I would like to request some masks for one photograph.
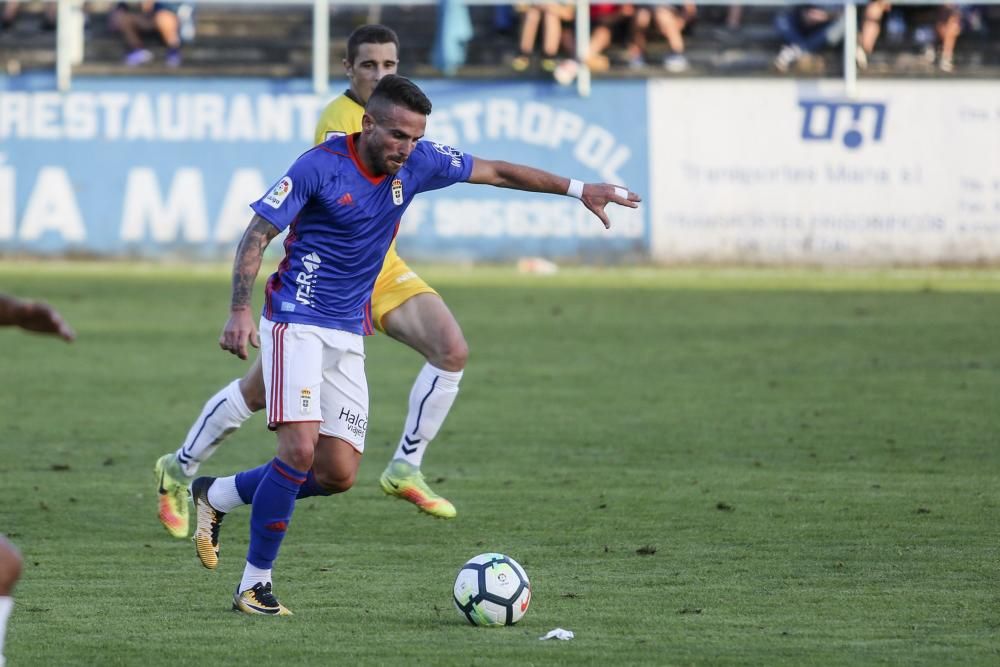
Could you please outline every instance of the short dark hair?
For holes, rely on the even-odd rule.
[[[412,111],[427,115],[431,114],[432,106],[430,101],[420,88],[407,78],[399,75],[386,75],[381,79],[372,93],[366,106],[366,112],[376,116],[386,105],[404,106]]]
[[[395,45],[398,54],[400,43],[397,34],[389,27],[379,24],[367,24],[359,27],[352,32],[348,38],[347,45],[346,59],[352,66],[361,44],[382,44],[391,43]]]

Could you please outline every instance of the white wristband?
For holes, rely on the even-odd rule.
[[[577,179],[570,179],[569,185],[566,194],[567,195],[581,200],[585,183]]]

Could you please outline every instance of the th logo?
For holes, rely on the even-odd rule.
[[[882,139],[886,110],[884,103],[800,99],[798,103],[803,112],[802,129],[801,134],[803,141],[834,141],[838,126],[847,123],[848,127],[839,137],[845,147],[852,150],[860,147],[866,138],[876,143]]]

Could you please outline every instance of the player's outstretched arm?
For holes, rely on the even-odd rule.
[[[230,314],[219,340],[220,347],[245,360],[248,356],[247,343],[259,348],[259,336],[256,330],[251,312],[251,305],[254,283],[262,262],[264,252],[271,240],[278,235],[279,230],[262,216],[255,215],[244,233],[237,249],[233,267],[232,280],[232,297]]]
[[[599,218],[606,228],[610,228],[610,222],[605,211],[606,205],[611,202],[631,208],[637,208],[642,197],[624,187],[603,183],[584,183],[574,179],[570,179],[536,168],[502,161],[474,158],[472,171],[468,182],[529,191],[573,196],[581,200],[585,206]]]
[[[43,302],[28,302],[9,296],[0,294],[0,326],[9,325],[15,325],[29,331],[56,335],[68,342],[72,342],[75,338],[75,332],[55,309]]]

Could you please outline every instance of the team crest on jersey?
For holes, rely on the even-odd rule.
[[[304,414],[309,414],[311,407],[311,394],[310,390],[305,388],[301,390],[300,398],[301,404],[301,412]]]
[[[286,175],[280,180],[264,198],[264,202],[276,209],[281,205],[293,188],[293,183],[290,177]]]
[[[403,182],[397,178],[392,181],[391,186],[393,200],[394,204],[398,206],[403,204],[404,199],[403,196]]]

